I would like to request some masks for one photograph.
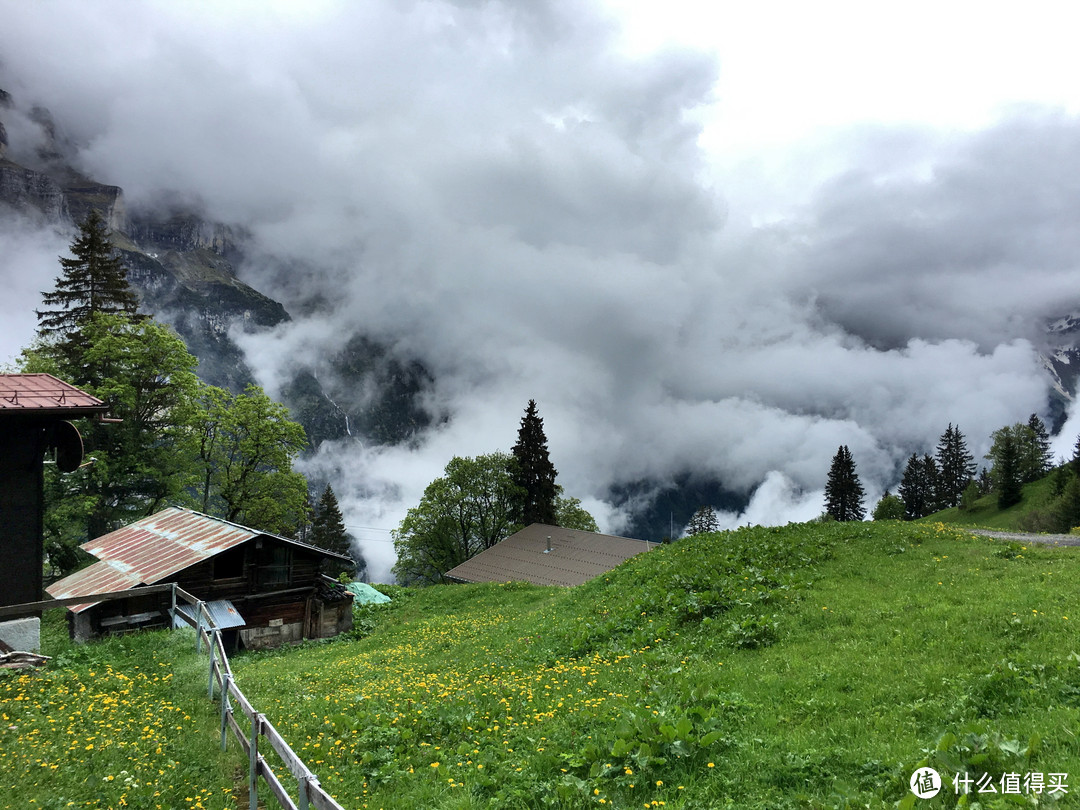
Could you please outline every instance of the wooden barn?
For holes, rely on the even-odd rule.
[[[352,627],[352,595],[341,585],[321,573],[324,561],[351,562],[349,558],[291,539],[258,531],[190,510],[171,507],[85,544],[81,547],[99,561],[47,587],[48,594],[57,599],[127,590],[142,585],[174,583],[207,603],[230,648],[260,649],[313,638],[329,638]],[[169,593],[106,602],[81,604],[68,608],[72,638],[81,641],[105,634],[168,626],[175,621]]]

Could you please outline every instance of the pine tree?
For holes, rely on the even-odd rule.
[[[1022,500],[1022,493],[1020,471],[1020,458],[1015,439],[1011,432],[1005,431],[1001,434],[999,452],[994,464],[994,478],[998,493],[998,505],[1002,510],[1018,503]]]
[[[719,531],[719,522],[714,510],[711,506],[706,505],[700,507],[691,518],[686,530],[687,536],[691,536]]]
[[[1029,482],[1043,477],[1052,467],[1053,456],[1050,445],[1049,435],[1044,424],[1037,414],[1031,413],[1027,425],[1031,432],[1030,439],[1028,470],[1025,480]]]
[[[535,523],[554,525],[556,520],[557,472],[550,460],[546,437],[543,427],[543,421],[538,414],[535,400],[530,399],[520,424],[517,442],[512,449],[514,482],[522,491],[518,522],[525,526]]]
[[[825,488],[826,504],[826,512],[838,521],[854,521],[861,520],[866,516],[863,504],[864,491],[856,472],[855,465],[849,449],[842,445],[833,459]]]
[[[85,347],[81,334],[82,330],[96,313],[136,315],[139,301],[128,284],[126,271],[109,240],[106,225],[97,210],[93,209],[80,226],[80,233],[69,247],[74,258],[59,257],[63,273],[57,278],[53,292],[43,292],[43,305],[51,309],[36,310],[39,335],[44,338],[55,336],[60,338],[60,354],[72,365],[78,366],[81,354]],[[75,379],[77,384],[98,382],[94,379]]]
[[[338,502],[331,485],[327,484],[314,510],[314,514],[307,540],[310,544],[338,554],[351,557],[352,539],[346,529]],[[336,571],[347,568],[352,571],[351,567],[337,564],[331,567]]]
[[[938,488],[939,473],[935,459],[926,453],[921,459],[914,453],[908,460],[898,492],[904,503],[905,511],[904,519],[911,520],[921,518],[936,511],[938,505],[936,492]]]
[[[941,508],[957,506],[965,489],[975,473],[975,464],[973,455],[968,452],[965,439],[958,426],[954,427],[950,422],[945,433],[941,436],[936,453],[936,459],[939,474],[937,500]]]

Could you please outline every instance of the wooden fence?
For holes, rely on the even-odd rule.
[[[127,591],[88,595],[75,598],[55,599],[0,608],[0,619],[63,606],[128,598],[172,591],[172,612],[196,629],[196,653],[205,645],[209,656],[208,696],[213,701],[216,684],[221,705],[221,748],[226,751],[229,729],[248,756],[248,781],[250,810],[258,810],[258,781],[261,777],[284,810],[308,810],[309,806],[321,810],[345,810],[322,787],[315,775],[285,741],[270,721],[262,714],[257,712],[235,682],[221,638],[221,634],[204,602],[174,584],[133,588]],[[264,739],[278,755],[297,783],[295,801],[259,750],[259,738]],[[194,608],[194,620],[176,609],[177,599],[185,601]],[[236,716],[235,702],[248,727],[242,727]]]

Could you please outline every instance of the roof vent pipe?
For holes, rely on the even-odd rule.
[[[551,541],[551,537],[549,534],[546,539],[547,543],[547,545],[546,549],[544,553],[550,553],[552,550]]]

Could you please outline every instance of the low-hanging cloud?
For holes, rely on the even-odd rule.
[[[708,177],[696,112],[710,104],[722,63],[714,55],[670,49],[639,57],[618,52],[615,22],[586,2],[386,2],[246,5],[6,3],[0,83],[18,99],[50,106],[85,171],[124,188],[132,207],[179,196],[252,235],[243,279],[285,302],[296,320],[268,334],[239,336],[260,379],[273,392],[299,368],[317,368],[347,337],[362,331],[423,362],[435,376],[431,406],[447,416],[408,447],[369,447],[352,440],[324,445],[308,463],[310,472],[330,479],[380,578],[393,562],[387,534],[451,457],[510,448],[525,401],[537,398],[561,482],[615,531],[624,516],[609,497],[613,486],[641,480],[668,482],[687,472],[713,477],[750,498],[747,511],[725,522],[782,522],[818,512],[829,461],[841,443],[850,446],[871,494],[893,485],[908,454],[931,450],[948,423],[959,423],[980,457],[992,429],[1044,410],[1047,388],[1038,359],[1041,319],[1068,311],[1076,298],[1078,121],[1053,110],[1021,110],[977,134],[862,127],[824,138],[804,155],[829,182],[801,191],[797,205],[769,199],[765,225],[738,208],[737,177]]]

